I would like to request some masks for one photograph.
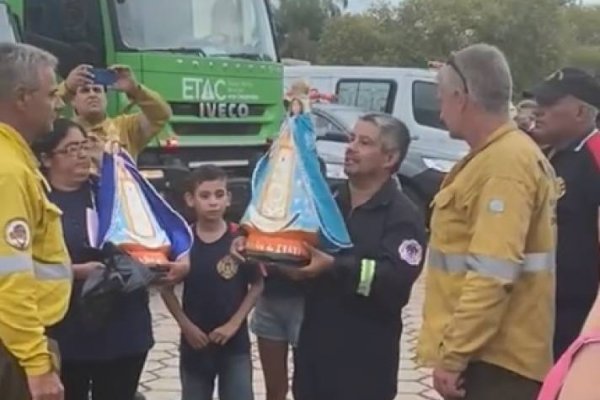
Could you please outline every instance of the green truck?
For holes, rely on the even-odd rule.
[[[273,25],[268,0],[0,0],[0,40],[15,40],[35,45],[56,55],[60,59],[59,74],[63,78],[77,65],[85,63],[100,67],[116,64],[125,64],[131,66],[140,82],[159,92],[172,107],[173,115],[169,127],[139,156],[140,169],[165,193],[176,186],[182,171],[207,163],[221,165],[230,172],[235,201],[243,206],[249,193],[247,185],[251,165],[265,150],[270,139],[277,133],[283,114],[283,68],[280,62],[273,33]],[[112,92],[109,96],[109,111],[111,115],[127,111],[127,98]]]

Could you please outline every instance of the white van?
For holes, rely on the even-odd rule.
[[[385,112],[394,115],[405,123],[411,131],[417,133],[423,129],[430,130],[447,135],[439,117],[439,104],[436,97],[437,86],[436,79],[436,71],[427,69],[405,68],[371,67],[337,66],[284,66],[284,86],[287,91],[292,82],[299,79],[306,79],[312,87],[326,93],[335,93],[340,104],[354,106],[369,111]]]

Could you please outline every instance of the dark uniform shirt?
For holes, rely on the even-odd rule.
[[[83,280],[75,280],[68,311],[63,321],[49,329],[49,335],[59,343],[62,358],[66,361],[97,361],[110,360],[142,354],[148,351],[154,345],[149,305],[149,297],[147,291],[140,291],[124,296],[115,307],[117,311],[103,328],[91,328],[86,322],[80,303]],[[70,256],[74,264],[90,262],[89,247],[87,220],[87,210],[93,208],[92,195],[92,188],[90,184],[84,184],[81,188],[75,191],[66,192],[54,189],[49,194],[49,199],[63,211],[62,219],[65,241]]]
[[[193,246],[190,255],[190,271],[184,281],[182,301],[182,308],[188,318],[207,335],[215,329],[227,323],[237,311],[247,294],[249,284],[257,281],[259,277],[258,268],[245,264],[239,265],[229,253],[231,244],[236,235],[237,227],[231,225],[228,231],[219,239],[212,243],[203,242],[195,233]],[[221,356],[248,354],[250,350],[250,344],[246,320],[237,332],[224,346],[212,344],[201,350],[194,350],[187,342],[182,335],[181,340],[181,358],[182,366],[190,371],[201,372],[210,372],[218,367],[218,363]]]
[[[578,336],[597,294],[600,280],[600,254],[598,228],[600,197],[600,131],[596,131],[567,147],[549,156],[559,178],[560,190],[557,212],[558,224],[557,268],[557,294],[556,299],[557,313],[554,346],[554,355],[557,359]]]
[[[354,400],[390,400],[395,396],[399,358],[399,342],[402,328],[401,310],[407,304],[412,286],[421,271],[426,238],[425,227],[414,205],[399,189],[394,180],[390,179],[368,202],[352,210],[348,187],[342,187],[336,195],[337,203],[344,216],[354,247],[336,257],[333,271],[315,280],[307,293],[305,314],[296,355],[294,393],[296,400],[331,400],[335,399]]]

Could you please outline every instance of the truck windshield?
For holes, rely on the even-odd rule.
[[[15,43],[16,39],[12,24],[9,16],[8,7],[4,4],[0,4],[0,42],[8,42]]]
[[[129,48],[142,51],[152,50],[194,52],[209,56],[222,56],[239,57],[273,62],[277,59],[274,41],[265,0],[115,0],[115,6],[119,31],[123,44]]]

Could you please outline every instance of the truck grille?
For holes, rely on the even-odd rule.
[[[200,117],[200,112],[199,103],[179,102],[169,102],[174,115],[183,116],[193,116]],[[268,105],[254,104],[248,104],[249,112],[248,116],[253,117],[260,117],[264,115]]]
[[[228,122],[212,123],[186,123],[172,122],[171,125],[176,134],[181,136],[202,135],[219,135],[244,136],[255,136],[259,135],[262,125],[259,123],[232,123]]]

